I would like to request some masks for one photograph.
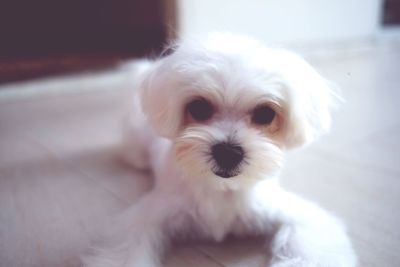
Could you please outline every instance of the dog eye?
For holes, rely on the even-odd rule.
[[[197,121],[203,121],[207,120],[211,118],[214,112],[213,107],[208,101],[202,98],[200,98],[192,101],[187,105],[186,109],[193,119]]]
[[[251,119],[253,123],[261,125],[266,125],[271,123],[275,117],[276,113],[272,108],[266,105],[256,107],[253,111],[252,117]]]

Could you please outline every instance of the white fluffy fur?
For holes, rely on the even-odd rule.
[[[178,236],[192,235],[221,241],[229,234],[237,235],[262,234],[273,236],[272,242],[264,250],[273,257],[268,266],[279,267],[352,267],[356,265],[356,258],[341,222],[314,204],[282,189],[276,180],[282,165],[285,150],[309,143],[322,133],[328,130],[330,125],[329,111],[333,96],[325,80],[302,59],[289,51],[265,47],[250,38],[227,34],[212,34],[205,39],[179,42],[171,55],[142,65],[140,86],[136,91],[135,106],[142,104],[143,114],[138,108],[134,110],[124,146],[130,161],[139,168],[151,168],[156,179],[155,187],[151,192],[121,215],[107,231],[106,237],[84,261],[86,267],[161,267],[163,253],[173,239]],[[216,142],[232,139],[244,148],[247,160],[240,169],[240,174],[229,179],[218,177],[212,171],[209,154],[210,146]],[[206,98],[216,107],[216,112],[212,119],[202,123],[188,121],[184,106],[192,99],[200,96]],[[250,112],[260,103],[267,103],[275,109],[278,115],[269,126],[262,127],[251,125]]]

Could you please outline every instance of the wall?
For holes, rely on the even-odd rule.
[[[203,34],[211,31],[222,30],[243,33],[251,35],[269,43],[290,43],[299,42],[303,43],[318,42],[327,42],[349,40],[372,37],[380,31],[382,0],[178,0],[178,15],[179,35],[184,36]]]

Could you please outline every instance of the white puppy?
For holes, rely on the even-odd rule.
[[[117,219],[104,242],[95,249],[93,254],[85,259],[85,267],[155,267],[162,266],[161,260],[165,250],[175,237],[191,235],[221,241],[229,234],[237,236],[252,235],[272,235],[272,242],[265,247],[265,253],[272,256],[267,266],[280,267],[352,267],[356,265],[356,258],[341,222],[314,204],[282,189],[277,182],[277,177],[282,166],[285,150],[307,144],[330,128],[330,108],[333,96],[325,80],[301,58],[285,50],[269,48],[247,37],[225,34],[212,34],[203,41],[182,41],[175,46],[172,54],[144,65],[137,97],[133,106],[138,107],[133,113],[125,145],[130,161],[137,167],[151,169],[156,179],[154,189]]]

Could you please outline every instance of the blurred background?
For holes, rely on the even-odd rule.
[[[342,219],[346,224],[362,267],[400,267],[400,156],[400,115],[400,0],[106,0],[0,0],[0,267],[80,267],[80,257],[89,247],[92,239],[102,230],[101,225],[139,199],[151,189],[152,180],[148,173],[134,169],[120,160],[122,121],[126,122],[127,110],[130,106],[138,58],[153,58],[160,54],[165,43],[180,36],[187,37],[205,34],[210,31],[228,31],[250,35],[268,44],[284,46],[299,52],[325,77],[339,86],[344,100],[334,112],[334,120],[331,132],[304,150],[290,151],[280,180],[285,188],[316,202]],[[245,267],[266,266],[267,259],[263,244],[254,240],[228,241],[223,244],[204,243],[186,244],[173,250],[164,265],[170,267]]]
[[[325,47],[335,45],[356,46],[375,39],[389,31],[397,33],[396,26],[400,25],[400,0],[339,0],[335,1],[319,0],[254,0],[250,2],[245,0],[200,1],[192,0],[68,0],[39,0],[35,1],[19,0],[1,0],[0,5],[0,82],[5,82],[73,71],[102,68],[124,59],[158,54],[167,40],[180,36],[200,35],[211,31],[224,30],[248,34],[268,43],[311,47]]]

